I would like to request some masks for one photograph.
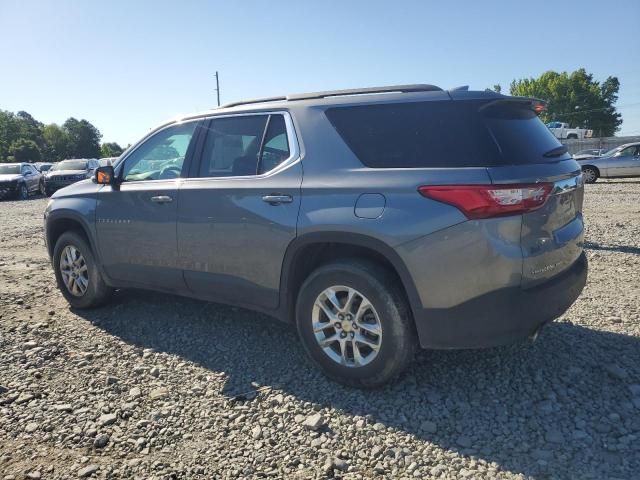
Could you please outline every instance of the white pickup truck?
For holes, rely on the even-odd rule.
[[[577,128],[570,128],[569,123],[555,122],[551,122],[546,124],[546,125],[556,138],[561,139],[578,139],[591,138],[594,131],[585,129]]]

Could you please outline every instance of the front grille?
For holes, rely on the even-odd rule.
[[[77,182],[86,178],[84,175],[74,175],[70,176],[56,176],[48,177],[47,182],[58,184],[68,184],[72,183]]]

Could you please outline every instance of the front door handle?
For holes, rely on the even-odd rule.
[[[294,199],[289,195],[272,194],[270,195],[266,195],[262,197],[263,201],[272,205],[278,205],[284,203],[291,203]]]
[[[151,201],[155,203],[167,203],[172,202],[173,198],[167,195],[159,195],[157,196],[153,196],[151,197]]]

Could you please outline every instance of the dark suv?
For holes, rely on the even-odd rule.
[[[560,316],[578,297],[586,281],[587,264],[583,249],[583,185],[580,167],[536,116],[543,104],[534,99],[462,90],[444,91],[428,84],[292,95],[237,103],[163,124],[125,152],[115,166],[98,167],[94,180],[83,181],[54,195],[45,213],[46,240],[59,287],[71,306],[84,309],[105,303],[114,288],[142,288],[248,307],[296,324],[302,342],[311,359],[331,378],[353,386],[376,386],[387,381],[408,366],[417,347],[441,349],[488,347],[535,335],[542,325]]]
[[[95,170],[99,165],[98,159],[67,159],[53,165],[44,176],[46,194],[50,195],[59,189],[70,185],[79,181],[91,178],[94,174]]]

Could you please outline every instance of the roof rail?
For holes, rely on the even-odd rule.
[[[217,108],[226,108],[231,107],[248,104],[261,103],[269,102],[274,101],[278,101],[287,100],[287,96],[276,96],[272,97],[268,97],[257,99],[244,100],[225,104]]]
[[[329,97],[355,95],[401,92],[404,93],[412,92],[443,91],[440,87],[427,84],[414,84],[412,85],[400,85],[339,90],[296,94],[292,94],[285,96],[278,96],[234,102],[223,105],[219,108],[225,108],[243,105],[276,101],[291,101],[317,99]]]
[[[328,91],[288,95],[286,96],[288,101],[298,100],[316,99],[337,96],[357,95],[398,92],[405,92],[438,91],[442,91],[442,89],[434,85],[422,84],[415,84],[413,85],[401,85],[363,88]]]

